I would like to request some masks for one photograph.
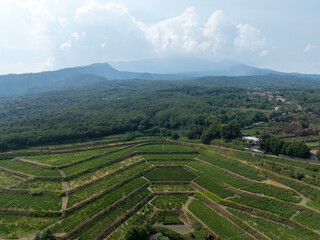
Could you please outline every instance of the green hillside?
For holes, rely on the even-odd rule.
[[[0,160],[0,238],[9,239],[32,237],[50,232],[60,239],[127,239],[132,231],[139,231],[148,239],[155,234],[159,233],[172,239],[204,239],[210,236],[226,239],[320,239],[320,185],[319,164],[315,164],[250,153],[209,145],[170,140],[159,137],[142,137],[129,141],[123,141],[121,136],[111,136],[104,139],[71,144],[42,146],[11,152],[7,159]],[[277,170],[285,165],[304,174],[305,178],[300,180]],[[315,181],[304,181],[311,178]]]

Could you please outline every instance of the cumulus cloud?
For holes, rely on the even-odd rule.
[[[307,53],[311,51],[311,50],[316,48],[316,46],[311,44],[310,42],[305,48],[304,51],[304,53]]]
[[[266,44],[266,39],[261,37],[261,31],[247,24],[236,24],[232,19],[225,15],[222,10],[215,10],[212,14],[204,23],[197,13],[195,8],[191,7],[185,10],[183,14],[174,18],[170,18],[152,25],[146,25],[142,23],[138,23],[143,31],[145,32],[146,37],[153,45],[157,52],[167,51],[172,52],[202,52],[217,56],[231,56],[234,54],[241,54],[247,52],[257,52],[257,56],[262,51]]]
[[[178,53],[187,53],[196,54],[219,58],[232,58],[250,53],[256,56],[265,56],[269,53],[266,47],[266,41],[260,30],[248,24],[237,23],[228,16],[221,10],[216,10],[205,20],[194,7],[186,8],[180,15],[162,20],[152,24],[137,20],[126,5],[116,2],[108,2],[97,0],[68,1],[58,0],[13,0],[9,1],[0,1],[0,49],[3,56],[11,56],[1,62],[4,67],[0,71],[16,68],[17,62],[21,62],[19,70],[31,69],[32,72],[73,65],[80,65],[110,60],[135,59]],[[315,47],[310,44],[307,51]],[[15,22],[9,26],[3,23]]]
[[[200,29],[199,28],[198,17],[193,7],[189,7],[191,8],[187,8],[183,14],[179,16],[161,21],[156,24],[148,26],[140,22],[137,23],[145,35],[146,39],[150,41],[158,52],[170,50],[174,50],[176,51],[183,50],[189,52],[196,50],[198,43],[196,36]]]
[[[244,24],[241,24],[237,25],[238,32],[238,36],[234,39],[234,44],[238,52],[247,51],[245,50],[251,51],[262,50],[262,49],[265,45],[265,39],[261,38],[260,33],[261,35],[260,30],[257,29],[247,24],[243,25]]]

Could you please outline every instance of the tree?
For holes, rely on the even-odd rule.
[[[45,231],[43,234],[42,234],[40,239],[43,240],[56,240],[56,238],[50,230]]]
[[[146,229],[142,227],[132,227],[126,232],[125,239],[128,240],[143,240],[147,239],[148,233]]]
[[[150,240],[169,240],[169,238],[165,236],[162,235],[162,233],[158,233],[156,234],[153,236],[152,236]]]
[[[209,144],[212,139],[213,139],[213,135],[210,131],[209,129],[204,131],[203,132],[200,139],[202,140],[200,141],[204,144]]]
[[[34,240],[41,240],[41,234],[38,232],[37,232],[34,238]]]
[[[174,141],[175,140],[179,139],[179,137],[178,133],[174,132],[173,131],[171,137]]]
[[[230,139],[238,137],[240,134],[240,128],[234,124],[221,124],[221,137],[224,139]]]

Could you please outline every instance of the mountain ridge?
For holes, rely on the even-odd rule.
[[[125,80],[130,79],[153,80],[185,80],[203,77],[214,76],[279,76],[301,78],[301,81],[305,81],[305,79],[313,79],[320,80],[320,75],[312,74],[312,75],[296,73],[284,73],[266,69],[262,69],[243,64],[232,60],[226,59],[216,63],[205,60],[186,58],[184,62],[182,58],[172,58],[166,65],[172,65],[170,69],[183,70],[186,72],[174,72],[167,70],[168,73],[158,73],[126,71],[118,70],[109,63],[96,63],[85,66],[66,68],[53,71],[47,71],[36,73],[12,74],[4,75],[0,75],[0,96],[9,96],[55,90],[61,90],[81,86],[85,86],[110,80]],[[166,66],[160,64],[159,60],[145,60],[149,62],[149,71],[153,67],[159,67],[163,71]],[[177,61],[177,59],[181,59],[178,65],[174,65],[171,61]],[[138,61],[138,65],[144,64],[144,61]],[[136,68],[142,71],[141,66]],[[137,63],[132,62],[132,67]],[[120,69],[125,69],[123,65]],[[198,61],[198,65],[194,63]]]

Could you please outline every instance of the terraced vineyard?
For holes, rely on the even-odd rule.
[[[156,138],[142,138],[127,142],[118,137],[82,143],[40,147],[4,153],[0,162],[0,239],[33,239],[37,233],[51,232],[59,239],[126,239],[127,231],[133,227],[146,228],[149,236],[160,233],[172,239],[204,239],[211,235],[217,239],[320,239],[320,165],[261,155],[223,148]]]

